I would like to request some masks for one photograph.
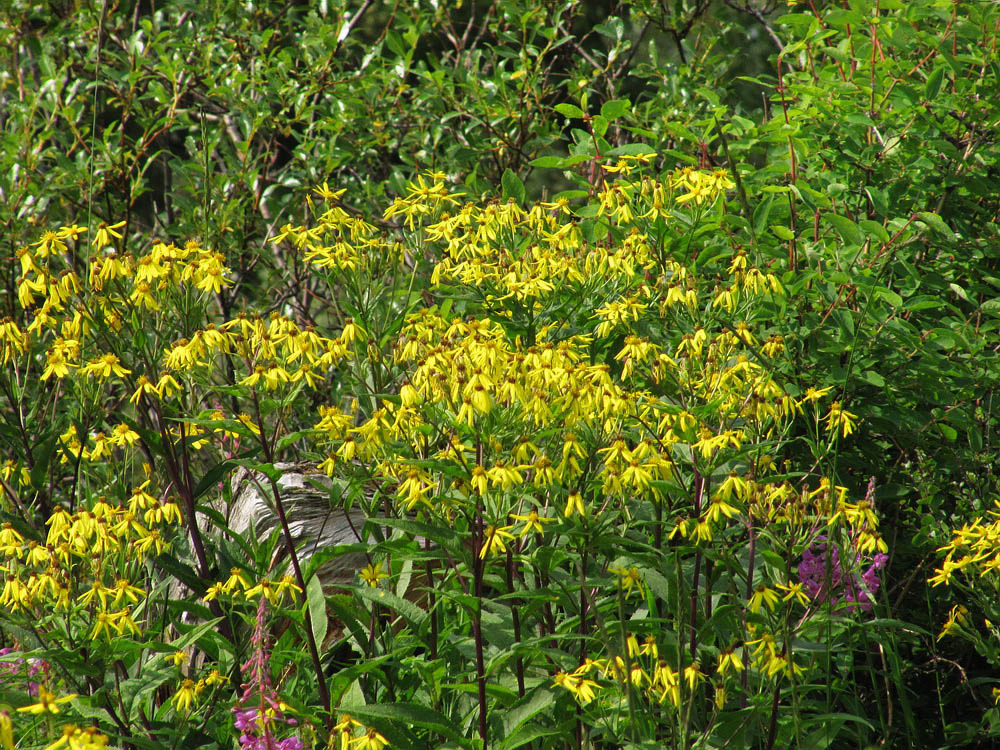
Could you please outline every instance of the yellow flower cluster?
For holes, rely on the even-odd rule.
[[[162,501],[149,494],[148,481],[134,489],[128,503],[114,506],[101,497],[91,508],[70,513],[59,507],[47,520],[48,532],[44,543],[24,537],[11,523],[4,523],[0,529],[0,552],[4,582],[0,597],[0,605],[12,612],[22,612],[42,619],[68,612],[82,614],[82,622],[89,622],[88,638],[109,640],[126,634],[137,635],[142,631],[136,619],[145,606],[146,591],[131,581],[141,573],[146,558],[162,553],[167,547],[174,527],[181,522],[180,509],[169,496]]]
[[[972,522],[952,531],[952,539],[938,550],[946,555],[940,567],[935,571],[935,575],[928,579],[931,584],[935,586],[942,584],[948,585],[954,575],[965,571],[976,572],[981,578],[994,577],[1000,570],[1000,511],[990,511],[991,521],[984,523],[982,518],[977,518]],[[1000,500],[994,500],[994,505],[1000,510]]]
[[[420,175],[415,182],[407,183],[407,196],[395,199],[391,206],[384,212],[383,218],[388,219],[398,216],[403,216],[407,227],[412,231],[418,217],[434,215],[450,205],[456,205],[461,194],[449,194],[444,183],[447,178],[446,174],[432,172],[424,175]]]
[[[148,254],[136,259],[115,249],[115,241],[122,238],[120,231],[125,222],[99,226],[91,245],[91,254],[84,286],[72,266],[69,242],[77,243],[85,228],[76,226],[64,227],[55,232],[46,232],[36,244],[17,251],[22,274],[18,280],[18,298],[22,308],[33,311],[35,317],[25,333],[51,331],[65,342],[49,351],[50,358],[58,358],[58,354],[73,350],[73,342],[88,331],[96,315],[113,328],[119,328],[124,317],[138,310],[160,311],[163,294],[172,289],[190,287],[205,293],[217,293],[231,284],[223,256],[189,241],[183,248],[156,241]],[[70,319],[66,321],[56,314],[65,311],[67,303],[85,291],[91,300],[75,309]],[[0,331],[6,351],[18,350],[18,330]],[[59,377],[65,377],[66,371],[60,366],[54,373]],[[70,360],[66,360],[66,367],[77,365]]]
[[[392,362],[398,369],[398,398],[385,398],[358,424],[356,408],[322,407],[315,429],[326,458],[320,467],[331,476],[346,462],[366,462],[391,486],[401,506],[447,516],[474,498],[485,499],[489,516],[479,550],[484,558],[522,547],[529,530],[544,534],[543,522],[586,517],[591,507],[627,509],[638,498],[665,499],[664,489],[679,480],[677,461],[710,468],[752,443],[772,438],[825,391],[812,389],[800,400],[786,393],[769,361],[785,351],[782,336],[757,337],[752,321],[753,301],[785,294],[775,275],[757,269],[742,251],[718,271],[717,294],[707,311],[722,307],[734,324],[716,328],[697,297],[702,284],[684,265],[658,255],[650,223],[667,216],[671,201],[707,203],[734,186],[726,173],[682,169],[663,182],[620,179],[596,192],[596,201],[577,217],[566,199],[521,208],[515,201],[464,204],[443,185],[444,175],[424,175],[385,215],[405,217],[408,226],[421,232],[424,253],[435,261],[430,280],[444,294],[456,294],[476,301],[464,318],[452,314],[451,305],[422,307],[408,315],[394,347]],[[808,510],[789,483],[750,482],[734,472],[703,504],[698,518],[679,518],[672,533],[704,545],[720,528],[744,512],[769,521],[803,522]],[[314,263],[351,271],[364,266],[375,231],[335,207],[324,214],[316,231],[303,228],[285,230]],[[613,241],[587,241],[581,219],[625,227]],[[848,435],[855,416],[834,405],[826,418],[830,430]],[[428,441],[427,435],[444,426],[450,432],[443,444]],[[710,419],[692,414],[697,404],[712,404]],[[611,358],[595,360],[594,349],[611,345]],[[533,489],[530,499],[512,491],[525,484]],[[518,531],[514,520],[538,518]],[[320,240],[333,232],[340,238],[331,245]],[[626,178],[632,167],[613,171]]]
[[[93,473],[123,454],[134,461],[148,414],[160,410],[159,435],[193,449],[250,435],[262,440],[280,433],[245,414],[228,418],[206,394],[223,385],[232,398],[321,386],[334,371],[363,370],[355,394],[319,408],[312,432],[325,472],[370,471],[401,508],[444,520],[473,540],[471,553],[492,566],[561,535],[607,522],[629,524],[644,500],[654,504],[668,542],[680,549],[701,548],[752,524],[776,527],[801,540],[841,520],[863,554],[884,548],[873,509],[825,480],[815,489],[793,487],[762,447],[779,440],[811,402],[818,430],[846,439],[857,419],[836,400],[824,415],[817,403],[829,389],[810,388],[798,399],[783,386],[777,363],[786,347],[762,308],[785,293],[779,279],[737,248],[723,261],[688,263],[689,249],[670,248],[667,236],[678,212],[708,210],[733,183],[725,170],[681,169],[661,180],[631,177],[646,157],[622,157],[580,208],[564,198],[522,207],[515,200],[473,203],[447,188],[445,174],[421,174],[382,216],[409,229],[398,238],[347,212],[328,185],[315,191],[328,203],[311,226],[284,226],[274,238],[329,281],[332,294],[373,301],[324,312],[313,326],[280,314],[243,314],[175,325],[172,314],[199,297],[204,308],[231,282],[222,256],[190,242],[182,248],[157,241],[142,258],[124,252],[123,223],[98,226],[79,279],[67,259],[81,248],[82,227],[64,227],[21,251],[18,293],[28,322],[0,321],[0,358],[81,393],[109,393],[136,416],[97,424],[73,420],[59,425],[59,461]],[[45,544],[25,539],[11,523],[0,529],[0,552],[5,579],[0,606],[26,614],[83,612],[91,640],[141,634],[144,591],[130,582],[145,559],[164,550],[181,515],[174,502],[154,498],[146,482],[119,506],[102,500],[85,510],[54,512]],[[757,634],[740,657],[732,647],[720,654],[715,672],[662,659],[655,639],[628,638],[624,655],[592,660],[554,679],[582,704],[636,690],[653,702],[679,707],[705,683],[722,706],[727,680],[751,666],[771,678],[794,675],[799,669],[771,635]],[[252,580],[237,566],[204,597],[279,600],[300,590],[291,578]],[[754,623],[775,617],[781,601],[805,603],[800,583],[760,584],[744,604]],[[382,750],[384,737],[345,715],[333,733],[340,750]],[[115,347],[149,317],[157,333],[171,332],[139,353]],[[612,567],[624,596],[648,593],[643,571],[635,567]],[[177,712],[192,711],[208,681],[185,679],[172,698]],[[385,292],[377,286],[390,275],[415,278],[427,269],[431,286]],[[378,562],[361,571],[361,582],[375,589],[388,574]],[[2,476],[31,484],[25,468],[9,462]],[[386,299],[392,324],[381,328],[376,310]],[[702,664],[716,652],[701,649]]]
[[[173,695],[171,700],[176,711],[180,713],[187,713],[196,708],[199,698],[206,688],[213,687],[227,683],[229,680],[217,670],[213,669],[207,677],[203,677],[196,681],[188,678],[182,680],[177,690]]]
[[[780,644],[771,633],[762,632],[757,638],[748,642],[747,646],[752,648],[751,659],[751,665],[769,678],[782,677],[793,680],[803,673],[803,668],[795,662],[788,648]]]
[[[390,745],[388,741],[379,733],[375,729],[367,727],[347,714],[341,714],[338,723],[334,726],[329,746],[333,750],[382,750]]]
[[[272,390],[302,382],[312,389],[325,378],[328,369],[353,356],[349,343],[358,336],[354,326],[347,324],[340,338],[330,339],[320,335],[311,327],[301,327],[289,318],[273,312],[267,319],[242,314],[217,326],[213,324],[194,332],[191,337],[178,340],[164,353],[164,365],[167,370],[156,387],[150,387],[152,396],[162,396],[164,383],[169,383],[168,390],[178,383],[173,375],[198,371],[207,376],[223,366],[220,354],[233,355],[243,366],[245,374],[236,381],[236,385]]]
[[[293,599],[296,593],[300,593],[301,589],[294,581],[292,575],[286,575],[276,580],[266,577],[262,577],[254,583],[249,582],[243,570],[237,567],[233,567],[227,580],[214,584],[207,589],[204,599],[208,601],[216,599],[221,595],[228,595],[232,597],[243,597],[248,600],[255,600],[262,596],[273,605],[279,604],[283,598]]]
[[[102,750],[108,746],[108,736],[100,733],[96,727],[86,727],[82,729],[73,724],[68,724],[63,727],[61,736],[54,742],[46,746],[45,750],[58,750],[63,747],[69,750]]]
[[[695,693],[708,676],[697,661],[693,661],[677,671],[660,657],[660,649],[654,636],[648,636],[641,645],[635,636],[630,634],[626,640],[626,654],[600,659],[586,659],[582,665],[570,673],[560,672],[554,678],[554,683],[571,693],[580,705],[586,705],[598,698],[616,703],[629,686],[645,695],[650,702],[679,708],[684,700]],[[715,688],[716,692],[724,691],[722,681],[726,676],[743,670],[742,661],[731,650],[720,656],[717,674],[719,681]]]
[[[398,240],[388,238],[363,219],[349,214],[336,203],[343,191],[334,192],[325,187],[316,191],[332,205],[316,217],[314,227],[284,225],[271,241],[276,243],[287,242],[301,253],[304,261],[325,272],[353,275],[365,273],[377,273],[398,263],[404,258],[404,247]],[[407,204],[405,198],[396,201],[397,213],[402,212],[402,207]],[[438,192],[424,196],[428,201],[437,202]],[[387,216],[396,215],[389,210]]]
[[[710,172],[689,167],[685,167],[676,170],[671,177],[670,184],[674,190],[685,190],[684,194],[676,198],[678,203],[693,201],[698,205],[713,202],[717,196],[736,186],[725,169],[718,168]]]

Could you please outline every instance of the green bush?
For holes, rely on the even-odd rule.
[[[0,747],[232,747],[239,735],[282,747],[630,747],[970,745],[996,733],[995,587],[983,517],[996,497],[998,265],[996,4],[855,3],[842,7],[761,8],[693,3],[441,5],[168,3],[165,8],[18,4],[2,16],[5,58],[0,186],[9,249],[0,333],[4,363],[0,416],[3,444]],[[230,530],[225,511],[239,503],[230,475],[248,469],[271,503],[267,525]],[[320,536],[329,514],[361,521],[353,544],[296,549],[306,517]],[[288,460],[308,465],[309,492],[292,497],[278,489]],[[363,559],[357,579],[328,581],[324,566]]]

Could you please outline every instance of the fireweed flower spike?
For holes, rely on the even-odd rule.
[[[266,633],[267,598],[262,596],[259,601],[255,628],[251,640],[252,653],[250,658],[241,668],[246,680],[246,686],[237,704],[233,708],[235,728],[241,732],[239,739],[242,750],[302,750],[302,741],[295,736],[278,741],[273,734],[275,725],[297,726],[297,720],[285,715],[287,707],[279,698],[271,682],[270,671],[270,661]]]
[[[863,611],[870,611],[874,605],[874,597],[881,585],[878,573],[889,559],[885,553],[876,553],[871,559],[870,565],[859,575],[855,572],[862,567],[863,557],[861,552],[855,552],[853,565],[842,563],[839,549],[826,543],[822,536],[818,542],[805,550],[797,571],[801,584],[814,602],[821,603],[831,599],[835,606],[843,604],[849,613],[859,608]]]

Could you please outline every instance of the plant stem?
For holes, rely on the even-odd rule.
[[[481,508],[477,505],[475,523],[475,529],[473,551],[473,568],[475,605],[472,624],[475,645],[479,711],[479,732],[482,744],[480,750],[487,750],[488,738],[485,664],[484,660],[481,618],[482,598],[482,586],[484,562],[480,555],[483,539],[483,522]]]
[[[275,510],[279,520],[286,549],[289,556],[299,590],[299,603],[303,608],[305,633],[311,661],[317,680],[321,703],[328,729],[333,729],[334,719],[330,704],[330,696],[316,642],[306,595],[306,584],[301,568],[277,481],[268,473],[268,479],[273,495]],[[256,422],[260,430],[260,440],[266,464],[274,465],[274,454],[265,436],[264,427],[257,390],[252,388],[251,393],[254,405]]]

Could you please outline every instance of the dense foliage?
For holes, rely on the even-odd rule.
[[[1000,291],[999,6],[985,2],[707,3],[299,3],[295,2],[15,3],[2,13],[0,200],[6,258],[0,317],[0,481],[0,747],[484,748],[973,746],[1000,733],[997,482]],[[288,461],[306,467],[320,518],[362,519],[352,544],[296,549],[301,513],[278,488]],[[239,502],[230,480],[238,467],[258,478],[274,514],[271,526],[232,530],[222,509]],[[361,556],[356,577],[330,582],[329,565]]]

